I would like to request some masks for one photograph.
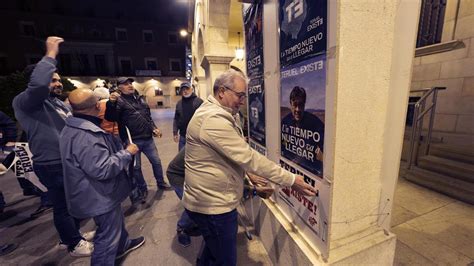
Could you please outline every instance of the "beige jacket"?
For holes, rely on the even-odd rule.
[[[294,183],[295,176],[252,149],[244,140],[240,124],[232,115],[230,109],[220,105],[218,101],[211,95],[195,113],[188,126],[186,138],[185,175],[184,195],[182,201],[185,208],[191,211],[207,214],[221,214],[231,211],[236,208],[243,194],[243,182],[245,172],[253,173],[267,178],[274,182],[290,187]]]

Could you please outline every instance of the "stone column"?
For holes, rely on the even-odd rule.
[[[227,56],[215,56],[205,55],[202,61],[201,66],[204,68],[206,77],[206,95],[200,95],[203,99],[207,98],[207,95],[212,94],[213,83],[216,77],[223,72],[229,69],[229,64],[233,59],[235,57]]]
[[[331,183],[329,217],[328,254],[324,257],[316,246],[306,240],[305,236],[288,220],[275,203],[268,201],[261,205],[257,223],[262,241],[274,263],[278,265],[317,265],[360,264],[389,265],[393,262],[396,239],[390,232],[390,218],[401,153],[403,135],[420,4],[420,0],[396,0],[383,2],[372,0],[328,0],[328,37],[324,164],[325,176]],[[277,41],[277,25],[278,9],[277,1],[266,1],[264,11],[264,28],[266,87],[279,81],[278,62],[272,58],[268,43]],[[279,101],[277,96],[267,95],[267,130],[267,144],[270,158],[277,160],[276,151],[279,139],[273,131],[278,130],[279,112],[275,106]],[[278,51],[273,51],[273,57],[278,59]]]

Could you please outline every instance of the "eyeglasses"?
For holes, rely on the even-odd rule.
[[[238,98],[239,96],[239,100],[242,100],[246,98],[247,96],[245,92],[237,92],[230,88],[225,86],[222,86],[224,89],[232,91]]]

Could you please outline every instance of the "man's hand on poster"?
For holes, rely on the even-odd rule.
[[[319,146],[317,146],[317,148],[315,152],[316,158],[319,161],[323,161],[323,153]]]
[[[175,143],[178,143],[179,139],[179,135],[177,134],[175,135],[174,135],[173,139]]]
[[[8,147],[15,146],[15,142],[8,142],[4,145]]]
[[[299,175],[295,175],[295,181],[293,185],[292,184],[292,188],[307,196],[315,196],[316,194],[316,188],[314,188],[310,185],[305,182],[303,177]]]
[[[267,179],[264,179],[266,178],[254,174],[248,173],[247,174],[249,178],[252,183],[252,184],[262,186],[266,186],[268,183]]]
[[[258,196],[264,199],[267,199],[273,194],[274,190],[272,187],[260,186],[256,186],[255,188]]]

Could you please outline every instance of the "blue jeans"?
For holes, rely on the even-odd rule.
[[[199,265],[236,265],[237,255],[236,239],[238,226],[237,225],[237,212],[235,209],[227,213],[215,215],[208,215],[187,210],[189,216],[198,226],[203,236],[205,242],[205,246],[199,260]]]
[[[107,213],[94,217],[94,220],[97,226],[96,234],[94,238],[94,249],[91,260],[91,265],[114,265],[116,256],[119,254],[124,252],[130,243],[126,229],[125,229],[123,212],[119,203],[115,208]]]
[[[195,224],[191,219],[186,211],[185,209],[177,223],[178,230],[179,229],[189,229],[195,226]],[[183,187],[173,186],[175,192],[180,200],[182,199],[184,191],[183,192]]]
[[[59,234],[62,243],[68,245],[70,252],[77,245],[82,238],[79,231],[80,225],[80,221],[69,214],[66,203],[66,198],[64,188],[64,183],[62,166],[61,164],[49,165],[38,165],[34,164],[33,168],[40,181],[48,190],[48,196],[53,206],[53,218],[56,229]]]
[[[179,135],[179,140],[178,149],[179,147],[178,151],[180,151],[183,147],[184,149],[184,147],[186,143],[186,137],[184,136]]]
[[[133,140],[140,150],[135,156],[136,163],[134,169],[134,175],[137,181],[137,187],[141,190],[146,190],[147,186],[141,168],[141,153],[143,152],[150,162],[152,166],[154,176],[158,185],[164,184],[162,164],[156,147],[152,137],[147,139],[141,139]]]

